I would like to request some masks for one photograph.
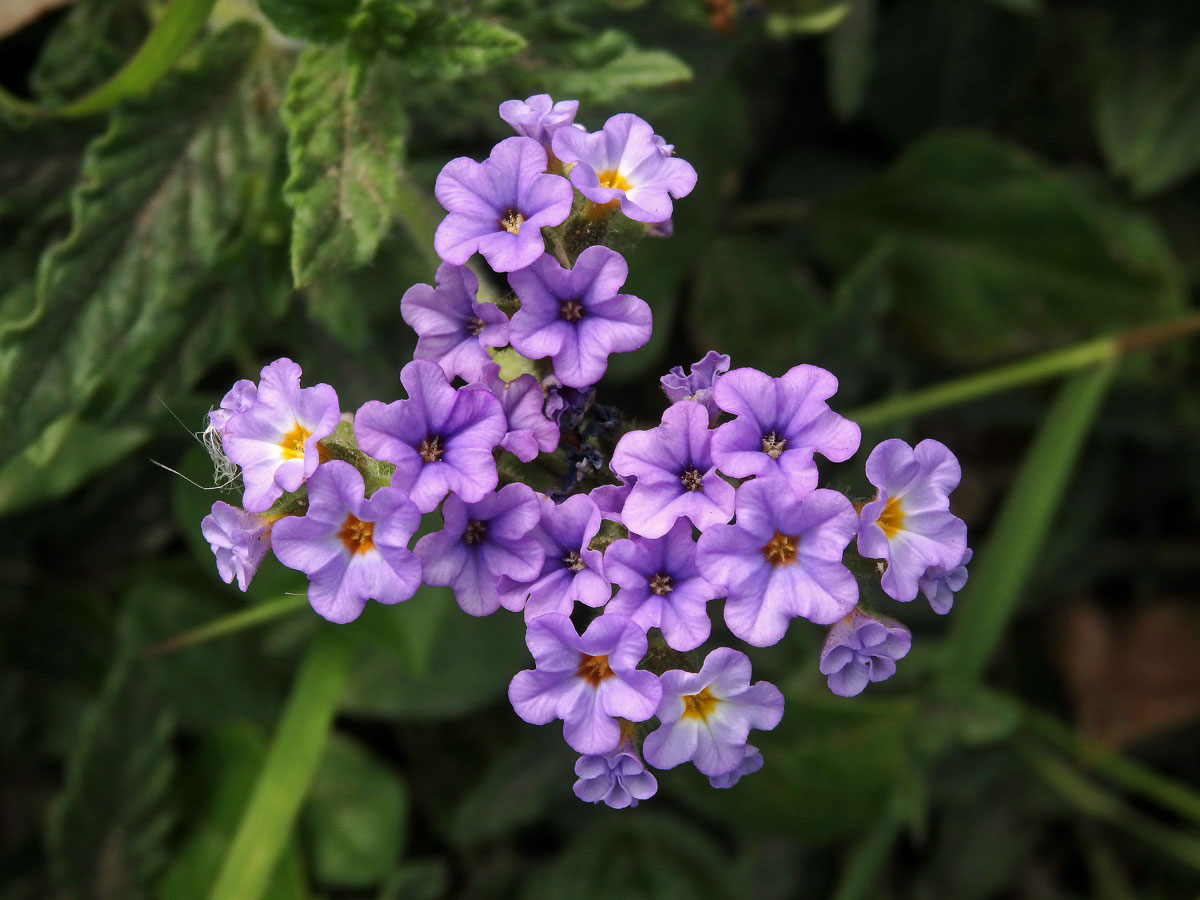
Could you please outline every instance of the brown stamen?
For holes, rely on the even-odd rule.
[[[374,523],[361,520],[352,514],[348,514],[339,532],[338,536],[346,548],[353,554],[362,554],[374,549],[373,538],[373,527]]]
[[[482,319],[477,316],[472,316],[467,322],[467,330],[470,335],[476,337],[479,335],[486,325],[486,324]]]
[[[649,586],[651,593],[660,596],[665,596],[673,590],[673,583],[672,579],[669,575],[660,572],[654,575],[649,581]]]
[[[422,440],[417,449],[420,457],[424,462],[429,463],[438,461],[442,458],[443,452],[442,439],[438,436],[431,436]]]
[[[776,531],[773,537],[762,549],[763,556],[767,562],[774,566],[791,564],[795,562],[797,551],[797,538]]]
[[[681,473],[680,478],[685,490],[691,492],[700,491],[703,487],[701,474],[696,467],[692,467]]]
[[[463,540],[467,545],[472,546],[481,542],[485,536],[487,531],[487,522],[473,519],[468,521],[463,534]]]
[[[573,573],[577,573],[587,568],[586,564],[577,550],[570,550],[563,556],[562,561],[565,567]]]
[[[525,222],[525,218],[517,209],[511,208],[505,211],[499,222],[501,228],[511,234],[517,235],[521,226]]]
[[[596,688],[604,680],[615,674],[608,663],[607,654],[594,656],[581,653],[576,675],[584,679],[591,687]]]
[[[570,323],[576,323],[580,321],[584,314],[584,308],[581,302],[576,299],[570,299],[562,302],[560,306],[560,317]]]
[[[773,459],[777,459],[786,449],[787,441],[774,430],[763,436],[761,450]]]

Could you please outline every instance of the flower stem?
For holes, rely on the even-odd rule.
[[[146,648],[142,653],[143,658],[151,658],[163,655],[216,638],[235,633],[288,614],[307,606],[306,596],[285,596],[280,598],[256,604],[249,608],[216,619],[163,640]]]

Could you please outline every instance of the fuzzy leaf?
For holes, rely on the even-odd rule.
[[[284,34],[301,40],[330,43],[338,41],[345,36],[350,19],[358,6],[358,0],[257,0],[259,8],[277,29]]]
[[[556,96],[575,97],[586,103],[616,102],[629,92],[651,90],[691,81],[694,75],[688,65],[672,54],[661,50],[646,50],[637,46],[629,36],[617,30],[609,29],[591,38],[571,42],[569,49],[560,59],[550,59],[540,75],[543,86]]]
[[[306,48],[289,82],[283,113],[288,133],[289,176],[283,195],[294,213],[291,253],[292,275],[297,286],[305,284],[316,275],[360,266],[371,259],[397,212],[399,170],[403,161],[406,124],[398,97],[401,87],[396,66],[384,56],[364,62],[352,61],[344,46]]]
[[[124,103],[114,114],[107,132],[91,143],[85,155],[82,180],[72,199],[73,231],[47,251],[40,262],[35,302],[19,316],[0,319],[0,415],[7,425],[0,436],[0,459],[31,443],[46,426],[90,406],[97,424],[104,424],[136,399],[150,403],[149,383],[176,384],[196,375],[196,362],[182,368],[179,355],[191,338],[226,312],[200,291],[256,209],[255,191],[267,177],[279,144],[275,121],[282,64],[278,57],[262,52],[255,29],[237,25],[210,39],[195,67],[166,78],[149,96]],[[208,339],[200,350],[201,364],[221,353],[222,343]]]
[[[398,53],[408,71],[418,77],[452,80],[488,69],[525,48],[526,42],[522,36],[499,24],[485,20],[453,15],[447,16],[439,14],[419,21]]]

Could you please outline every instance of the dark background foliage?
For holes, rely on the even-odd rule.
[[[222,2],[77,0],[0,34],[0,831],[0,898],[222,898],[219,876],[277,733],[320,757],[313,776],[286,777],[259,836],[267,898],[644,897],[1174,898],[1200,891],[1200,792],[1197,570],[1200,566],[1200,378],[1186,331],[1200,268],[1200,14],[1180,2],[991,0],[560,0]],[[541,91],[581,100],[579,119],[593,130],[619,110],[642,114],[700,173],[696,192],[676,205],[675,237],[637,247],[627,288],[652,304],[656,329],[649,347],[614,361],[601,392],[636,420],[660,415],[659,375],[714,348],[774,374],[808,361],[839,375],[838,409],[863,416],[865,448],[884,436],[937,437],[958,452],[965,476],[954,502],[986,556],[948,620],[915,605],[899,611],[916,636],[899,676],[852,701],[830,696],[816,670],[819,629],[798,627],[754,664],[788,696],[784,724],[760,740],[768,765],[730,791],[713,792],[695,771],[663,772],[659,797],[624,813],[583,805],[570,794],[572,755],[556,730],[522,724],[503,699],[508,678],[529,663],[515,618],[469,619],[438,589],[334,631],[294,602],[304,580],[269,562],[245,596],[219,582],[198,523],[213,501],[211,464],[192,434],[229,385],[283,354],[338,390],[343,409],[398,395],[397,373],[415,343],[398,316],[402,291],[432,277],[433,176],[454,155],[482,156],[507,130],[494,111],[500,101]],[[163,20],[188,6],[201,21],[160,69],[140,64],[113,96],[88,94],[123,68]],[[1073,357],[1045,355],[1124,334],[1111,384]],[[981,371],[959,402],[873,405]],[[868,485],[848,466],[826,473],[834,486],[862,496]],[[185,646],[160,643],[215,620],[227,630]],[[1029,361],[1033,375],[1013,387],[997,367]]]

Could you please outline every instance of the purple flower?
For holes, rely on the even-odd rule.
[[[710,777],[709,781],[711,786],[716,789],[726,789],[731,788],[739,782],[742,777],[759,771],[763,765],[763,758],[761,752],[754,745],[746,744],[744,750],[744,757],[741,763],[729,773]]]
[[[613,521],[619,524],[623,524],[622,510],[637,479],[618,476],[620,483],[615,485],[609,484],[600,485],[592,489],[588,495],[596,504],[601,513],[603,519]]]
[[[713,387],[718,379],[729,370],[730,357],[710,350],[702,360],[692,365],[686,376],[681,366],[673,367],[668,375],[661,377],[660,382],[667,397],[672,403],[684,400],[692,400],[701,404],[708,412],[710,425],[714,424],[721,413],[713,397]]]
[[[543,551],[540,545],[525,538],[537,524],[540,516],[537,495],[526,485],[514,482],[470,505],[450,494],[441,508],[445,526],[441,531],[426,535],[419,540],[414,552],[422,564],[425,584],[453,587],[458,605],[469,614],[479,616],[491,614],[499,608],[497,582],[502,574],[521,581],[536,578],[543,564]]]
[[[792,617],[802,616],[817,624],[831,624],[846,615],[858,602],[858,585],[853,575],[842,562],[843,553],[856,529],[856,517],[850,501],[838,492],[818,488],[799,502],[779,480],[756,479],[742,485],[737,492],[736,525],[714,525],[699,537],[696,559],[701,573],[707,580],[726,591],[725,620],[733,634],[755,646],[775,645],[783,636]]]
[[[904,602],[912,601],[918,593],[921,578],[932,568],[951,570],[959,565],[967,548],[965,523],[949,511],[949,494],[960,483],[961,471],[957,459],[942,443],[926,439],[913,448],[900,439],[889,439],[874,447],[866,463],[867,478],[878,490],[876,498],[862,507],[857,542],[860,554],[865,557],[886,560],[887,568],[882,577],[882,589],[894,599]]]
[[[210,410],[208,417],[210,427],[219,434],[223,435],[228,420],[233,416],[250,408],[257,398],[257,385],[250,380],[242,379],[235,383],[222,399],[219,410]]]
[[[620,475],[637,479],[622,512],[623,522],[632,533],[654,538],[667,534],[678,518],[687,517],[695,527],[703,530],[715,524],[728,522],[733,515],[735,488],[717,474],[711,450],[713,432],[708,429],[708,414],[699,404],[681,401],[666,409],[660,426],[649,430],[628,432],[618,442],[610,462],[611,469]]]
[[[948,614],[953,604],[954,594],[961,590],[968,580],[967,565],[973,557],[973,550],[968,547],[958,565],[948,570],[938,566],[930,567],[919,580],[919,588],[928,600],[934,612],[940,615]]]
[[[477,277],[466,267],[443,263],[438,268],[435,279],[437,288],[424,284],[413,285],[401,298],[401,314],[404,320],[419,335],[413,358],[438,362],[449,380],[459,375],[469,382],[480,380],[485,367],[493,363],[485,347],[499,347],[508,344],[509,319],[495,304],[475,302],[478,285]]]
[[[530,97],[523,101],[514,99],[502,102],[499,107],[499,117],[512,127],[517,134],[537,141],[545,147],[549,148],[553,133],[564,126],[570,126],[574,121],[578,106],[578,100],[565,100],[554,103],[549,94],[539,94]]]
[[[706,609],[707,602],[720,596],[722,592],[702,577],[696,564],[696,548],[690,523],[680,520],[663,538],[653,539],[635,537],[614,541],[605,552],[605,573],[621,589],[606,606],[605,612],[628,616],[645,630],[658,626],[669,647],[682,652],[696,648],[709,637],[711,625]]]
[[[204,517],[201,524],[203,536],[208,541],[215,556],[219,575],[227,585],[236,577],[240,591],[245,591],[270,547],[270,532],[274,518],[250,513],[218,500],[213,506],[210,515]]]
[[[605,373],[609,353],[633,351],[645,345],[651,335],[652,325],[650,307],[637,296],[617,293],[628,275],[628,265],[620,254],[606,247],[592,246],[580,253],[572,270],[563,269],[552,256],[542,255],[527,268],[509,275],[509,282],[522,304],[512,318],[510,341],[517,352],[531,359],[552,357],[555,375],[563,385],[583,389],[595,384]]]
[[[728,372],[716,381],[713,391],[717,407],[738,417],[718,427],[713,438],[713,454],[722,473],[735,477],[783,475],[787,479],[801,496],[816,487],[818,475],[813,456],[816,451],[835,462],[843,462],[856,452],[860,439],[859,426],[830,410],[826,402],[837,390],[837,380],[830,372],[815,366],[800,364],[778,379],[754,369],[742,368]]]
[[[263,368],[255,397],[249,407],[226,420],[222,443],[223,450],[230,460],[241,467],[245,487],[243,505],[248,512],[265,512],[284,491],[296,491],[319,465],[318,441],[332,433],[341,417],[334,388],[326,384],[300,389],[301,368],[290,359],[282,358]],[[248,392],[243,389],[242,399],[243,403]]]
[[[591,386],[580,389],[564,386],[552,373],[542,381],[545,399],[543,410],[545,416],[565,430],[574,430],[582,423],[593,402],[595,391]]]
[[[847,616],[833,625],[828,634],[820,656],[819,671],[828,677],[829,690],[840,696],[851,697],[860,694],[869,682],[879,682],[891,677],[896,671],[895,661],[907,655],[911,646],[911,633],[899,623],[887,618],[871,617],[857,608]]]
[[[571,183],[588,199],[601,206],[618,202],[622,211],[628,218],[647,223],[663,222],[672,215],[672,198],[683,198],[694,188],[697,176],[691,164],[662,152],[662,138],[656,139],[651,126],[635,115],[624,113],[610,117],[600,132],[592,134],[573,128],[562,128],[553,133],[553,153],[565,163],[576,163],[570,173]]]
[[[483,369],[481,381],[500,401],[507,420],[507,432],[499,445],[523,462],[530,462],[541,452],[553,452],[558,446],[560,435],[559,426],[543,414],[544,396],[540,385],[535,377],[526,373],[511,381],[505,381],[501,378],[499,365],[491,363]]]
[[[308,599],[314,610],[332,623],[346,623],[358,618],[369,598],[391,605],[410,598],[421,583],[421,564],[406,547],[420,520],[419,512],[401,489],[381,488],[365,499],[363,476],[350,464],[335,459],[319,467],[308,482],[308,509],[304,517],[287,517],[274,524],[272,549],[285,566],[305,572],[309,577]]]
[[[403,368],[400,379],[410,398],[386,404],[376,400],[365,403],[356,414],[354,429],[360,447],[366,454],[397,465],[390,485],[406,490],[422,513],[432,511],[450,490],[467,503],[477,502],[496,488],[498,477],[492,450],[505,437],[506,421],[499,400],[479,384],[455,390],[437,364],[426,360],[413,360]]]
[[[435,196],[448,213],[437,229],[434,240],[435,249],[444,261],[462,266],[478,250],[496,272],[511,272],[525,268],[544,252],[541,228],[561,224],[569,214],[573,198],[571,185],[559,175],[545,174],[547,163],[546,149],[528,137],[512,137],[498,143],[483,163],[463,157],[452,160],[442,169],[435,182]]]
[[[646,768],[633,745],[631,735],[632,729],[622,728],[622,740],[615,749],[603,754],[581,756],[575,764],[574,771],[578,778],[573,787],[574,792],[582,801],[595,803],[603,802],[611,808],[618,809],[636,807],[639,801],[651,798],[657,792],[657,780]]]
[[[621,727],[616,717],[639,723],[655,715],[662,693],[657,675],[636,668],[648,648],[645,633],[632,621],[621,616],[603,615],[593,620],[580,637],[567,616],[551,612],[528,623],[526,641],[537,668],[518,673],[509,684],[509,699],[518,715],[527,722],[539,725],[562,718],[566,742],[580,754],[599,755],[614,750],[621,740]]]
[[[773,685],[763,680],[750,685],[751,663],[746,655],[730,648],[720,647],[709,653],[698,674],[673,669],[661,675],[662,699],[656,713],[662,725],[645,739],[643,750],[646,761],[655,768],[668,769],[691,760],[700,772],[711,777],[725,775],[739,768],[746,757],[747,738],[751,729],[771,730],[781,721],[784,703],[782,693]]]
[[[524,610],[526,623],[541,615],[550,612],[570,614],[576,601],[591,607],[603,606],[611,597],[611,584],[604,575],[603,556],[599,551],[588,549],[588,545],[598,532],[601,520],[599,511],[587,495],[570,496],[560,506],[544,495],[539,495],[541,521],[527,536],[526,541],[542,546],[544,563],[533,579],[521,580],[503,575],[498,585],[501,605],[512,611]]]

